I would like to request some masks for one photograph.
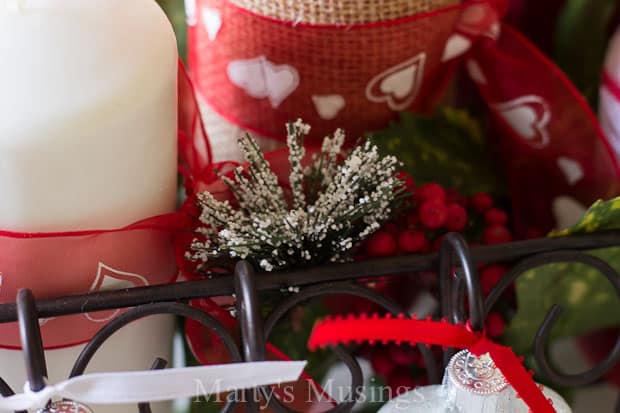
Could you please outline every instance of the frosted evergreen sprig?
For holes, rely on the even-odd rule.
[[[239,138],[239,145],[249,166],[235,169],[233,178],[222,177],[234,196],[238,208],[234,208],[228,201],[219,201],[207,192],[198,195],[198,202],[202,212],[199,219],[204,225],[196,230],[201,235],[193,241],[186,255],[188,259],[199,262],[199,267],[205,271],[212,267],[220,267],[238,259],[245,259],[266,271],[346,260],[354,247],[373,233],[393,215],[395,206],[406,190],[396,175],[400,162],[393,156],[382,156],[375,145],[368,140],[356,147],[345,157],[342,149],[345,137],[341,130],[324,139],[320,152],[316,153],[307,167],[303,166],[306,153],[303,143],[311,128],[299,119],[287,125],[290,171],[290,197],[285,197],[285,192],[257,144],[249,135]]]
[[[309,125],[305,124],[300,119],[293,123],[287,124],[287,145],[289,149],[289,162],[291,166],[291,170],[289,178],[293,199],[293,209],[305,208],[306,204],[306,200],[303,185],[304,177],[303,168],[301,163],[305,155],[305,149],[303,145],[303,137],[309,133],[310,129]]]

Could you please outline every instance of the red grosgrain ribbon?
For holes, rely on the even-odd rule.
[[[346,318],[329,318],[315,325],[308,344],[311,350],[331,345],[352,342],[394,342],[398,344],[405,342],[413,344],[421,343],[469,350],[473,355],[480,356],[488,353],[494,362],[496,366],[530,409],[533,413],[551,413],[556,412],[550,401],[545,397],[528,372],[524,368],[519,359],[509,347],[503,346],[490,341],[483,333],[475,333],[465,326],[427,320],[410,319],[402,317],[394,318],[390,316],[384,317],[367,317],[363,316],[359,318],[350,317]]]

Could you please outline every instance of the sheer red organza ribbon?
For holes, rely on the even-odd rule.
[[[466,326],[428,320],[421,320],[404,318],[380,317],[376,316],[357,318],[331,318],[318,323],[311,334],[308,345],[311,350],[332,345],[353,342],[387,342],[436,345],[452,348],[466,349],[476,356],[481,356],[488,353],[491,358],[509,383],[533,413],[551,413],[556,412],[550,401],[546,398],[532,378],[531,374],[524,368],[519,359],[509,347],[503,346],[490,341],[483,333],[476,333]]]
[[[176,281],[178,270],[175,255],[175,240],[181,234],[192,231],[193,223],[186,214],[175,212],[169,214],[147,218],[121,228],[105,230],[92,230],[46,233],[23,233],[0,230],[0,302],[14,302],[18,289],[26,287],[32,289],[37,298],[44,298],[80,294],[108,289],[147,286]],[[180,167],[187,179],[187,184],[192,185],[193,177],[200,175],[211,161],[209,144],[203,129],[191,82],[180,62],[179,65],[179,137]],[[45,348],[50,349],[72,346],[87,341],[107,322],[121,311],[106,311],[42,320],[40,324]],[[0,324],[0,348],[16,349],[21,348],[17,323]]]
[[[594,115],[582,97],[560,70],[522,36],[501,21],[507,6],[505,0],[467,0],[458,5],[394,20],[348,25],[321,25],[279,20],[255,14],[226,0],[196,0],[196,15],[189,30],[191,68],[200,94],[211,108],[232,123],[265,137],[284,140],[283,123],[300,117],[313,126],[309,145],[341,126],[353,140],[371,130],[383,128],[402,111],[424,112],[433,108],[456,70],[464,67],[485,101],[499,133],[496,140],[512,192],[516,232],[524,235],[530,227],[542,232],[553,228],[552,204],[557,197],[569,195],[585,205],[618,193],[620,169],[611,145],[602,132]]]

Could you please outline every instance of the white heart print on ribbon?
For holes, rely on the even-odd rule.
[[[557,164],[558,166],[565,176],[568,183],[572,186],[576,184],[584,178],[585,174],[582,167],[580,163],[575,160],[571,159],[567,157],[559,157],[557,160]]]
[[[285,64],[277,65],[268,60],[265,56],[260,56],[252,59],[245,59],[233,61],[228,64],[227,73],[229,80],[236,86],[244,90],[248,95],[258,99],[268,98],[272,107],[276,108],[298,88],[300,80],[299,72],[292,66]]]
[[[333,94],[329,95],[316,95],[312,96],[312,100],[319,115],[322,119],[326,120],[330,120],[335,119],[338,115],[346,106],[346,101],[344,97],[338,94]]]
[[[560,230],[569,228],[577,224],[587,211],[586,207],[574,198],[569,196],[559,196],[553,200],[552,210],[556,223],[556,229]]]
[[[186,23],[190,26],[194,26],[197,24],[196,1],[197,0],[184,0],[186,17]]]
[[[138,274],[118,270],[99,261],[97,274],[93,283],[90,288],[90,292],[118,290],[127,288],[142,287],[149,285],[148,279]],[[83,315],[89,320],[95,322],[106,322],[114,318],[121,311],[118,309],[107,312],[87,313]]]
[[[467,33],[474,36],[483,35],[493,40],[498,39],[501,32],[501,24],[498,22],[500,17],[496,9],[491,4],[471,2],[474,3],[463,10],[457,25],[458,30],[464,33]]]
[[[210,41],[214,41],[222,26],[222,21],[221,14],[219,10],[214,8],[204,7],[202,10],[202,17],[204,26]]]
[[[601,125],[607,139],[615,150],[617,156],[620,157],[620,95],[617,93],[620,88],[620,30],[619,28],[610,40],[605,61],[603,83],[600,90],[599,114]]]
[[[401,111],[407,109],[414,101],[422,84],[424,73],[426,58],[426,54],[423,52],[406,61],[388,69],[374,77],[368,84],[366,90],[367,99],[372,102],[379,103],[387,103],[390,108],[394,111]]]
[[[46,325],[49,322],[56,319],[56,317],[52,317],[48,318],[41,318],[38,320],[40,328]]]
[[[527,95],[507,102],[493,105],[493,108],[524,141],[536,148],[541,148],[545,147],[551,142],[547,128],[551,120],[551,110],[549,105],[544,98],[534,95]]]
[[[483,85],[487,85],[488,81],[482,69],[477,61],[473,59],[468,59],[466,65],[467,71],[471,79],[477,83]]]
[[[470,49],[472,45],[472,41],[468,38],[460,34],[453,34],[446,43],[443,54],[442,59],[442,63],[460,56],[465,53]]]

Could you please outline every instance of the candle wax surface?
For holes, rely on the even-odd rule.
[[[177,79],[178,59],[175,37],[170,22],[154,0],[0,0],[0,198],[0,231],[45,232],[119,228],[143,219],[173,211],[176,203],[177,183]],[[22,287],[31,287],[39,298],[52,292],[42,287],[52,271],[66,271],[66,277],[53,279],[56,294],[60,295],[96,278],[98,265],[113,265],[127,275],[128,265],[119,266],[118,261],[131,252],[136,263],[153,254],[163,261],[159,253],[139,244],[128,253],[127,247],[101,248],[101,237],[85,239],[78,247],[62,249],[54,238],[45,238],[45,245],[33,244],[19,245],[19,251],[5,252],[1,273],[4,297],[14,298],[8,293]],[[169,360],[174,319],[157,317],[139,321],[113,337],[98,351],[90,371],[147,370],[156,356]],[[51,384],[64,379],[82,347],[68,344],[46,352]],[[20,351],[1,348],[0,353],[0,374],[19,392],[25,380],[23,356]],[[136,405],[125,407],[115,406],[93,409],[99,413],[128,413],[137,411]],[[59,248],[52,262],[41,259],[42,255],[51,253],[54,248]],[[171,412],[168,406],[155,412]],[[68,322],[64,329],[77,328]],[[152,234],[154,242],[162,234]]]
[[[173,30],[165,15],[154,0],[0,0],[0,151],[0,230],[39,232],[114,228],[174,210],[176,196],[177,124],[177,50]]]

